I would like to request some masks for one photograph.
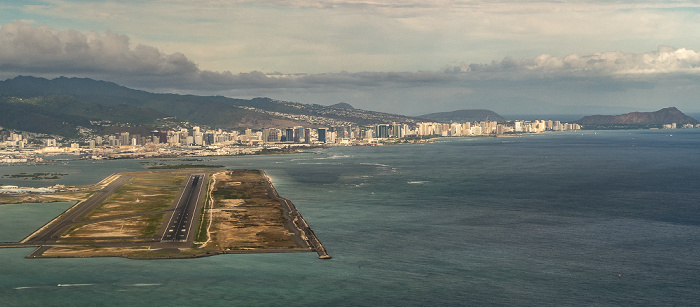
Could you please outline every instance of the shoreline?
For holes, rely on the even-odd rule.
[[[268,189],[268,191],[272,197],[278,200],[283,206],[286,212],[295,228],[300,234],[303,240],[305,240],[306,244],[317,252],[319,259],[330,259],[332,258],[327,252],[325,248],[310,227],[301,214],[296,208],[292,202],[285,198],[280,197],[273,185],[269,176],[262,170],[261,171],[262,175],[266,178]]]

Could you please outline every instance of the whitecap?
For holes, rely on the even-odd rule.
[[[375,166],[384,167],[389,167],[389,165],[382,164],[378,163],[358,163],[361,165]]]
[[[410,181],[406,183],[410,184],[422,184],[430,182],[428,181]]]

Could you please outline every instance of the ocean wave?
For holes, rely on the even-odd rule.
[[[409,181],[406,183],[411,184],[423,184],[431,182],[429,181]]]
[[[331,156],[323,157],[314,158],[314,160],[319,160],[336,159],[341,159],[353,157],[350,155],[329,155]]]
[[[382,167],[389,167],[389,165],[382,164],[378,163],[358,163],[361,165],[377,166]]]
[[[341,163],[337,162],[333,163],[327,162],[328,163],[318,162],[300,162],[296,164],[299,165],[341,165]]]

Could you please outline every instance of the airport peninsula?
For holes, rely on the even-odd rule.
[[[301,252],[317,252],[320,259],[329,259],[327,252],[294,205],[288,200],[278,195],[269,178],[262,170],[219,170],[193,169],[187,170],[154,170],[113,174],[95,185],[83,187],[70,192],[34,195],[31,201],[48,201],[71,200],[78,203],[19,242],[0,243],[0,247],[37,247],[27,258],[100,257],[122,257],[136,259],[192,258],[223,254]],[[5,203],[26,201],[26,195],[3,195],[0,202]]]

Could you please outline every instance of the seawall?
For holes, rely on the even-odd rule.
[[[299,231],[302,238],[311,248],[317,252],[319,259],[330,259],[332,258],[328,253],[318,238],[292,202],[285,198],[280,197],[273,185],[269,177],[265,172],[261,170],[262,173],[266,179],[268,188],[271,197],[272,197],[280,202],[288,213],[292,223],[297,230]]]

